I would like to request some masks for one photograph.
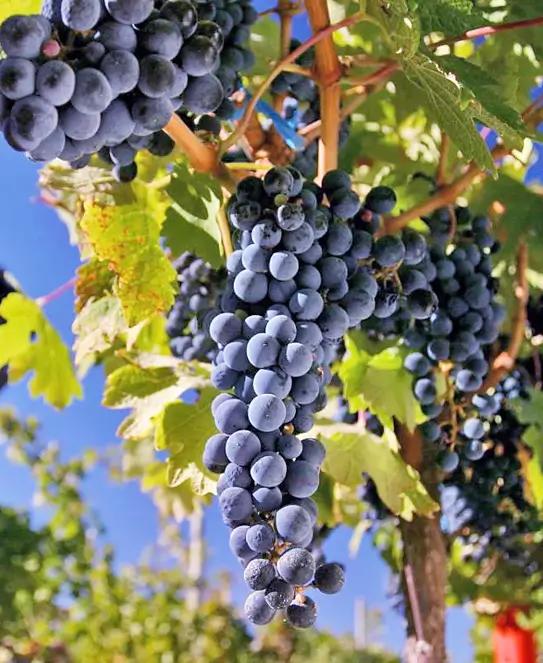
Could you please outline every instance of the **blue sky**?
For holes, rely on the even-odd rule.
[[[78,264],[78,251],[69,245],[67,232],[53,211],[35,200],[38,194],[36,166],[8,148],[4,141],[0,141],[0,203],[3,231],[0,247],[0,264],[13,273],[29,296],[38,297],[49,293],[71,278]],[[355,560],[348,559],[347,547],[351,533],[344,528],[334,533],[327,545],[327,557],[346,563],[348,581],[342,594],[334,597],[319,596],[319,626],[339,632],[352,631],[355,598],[363,598],[368,606],[382,609],[385,616],[385,630],[382,638],[388,647],[399,651],[403,643],[403,624],[387,596],[389,577],[385,566],[372,548],[367,536]],[[0,394],[0,404],[13,404],[22,415],[33,414],[42,421],[44,438],[58,440],[66,456],[78,455],[86,447],[103,448],[120,443],[115,437],[115,430],[124,414],[100,408],[103,378],[99,369],[91,371],[85,381],[85,399],[61,413],[54,412],[39,401],[29,400],[25,383],[10,387]],[[141,495],[136,484],[118,485],[110,483],[104,474],[98,472],[87,482],[86,491],[91,505],[99,510],[121,562],[136,561],[145,547],[153,542],[158,532],[154,509],[146,496]],[[240,603],[245,594],[241,572],[227,547],[228,532],[221,522],[215,507],[206,514],[205,530],[209,556],[207,568],[209,574],[224,568],[232,572],[234,583],[234,600]],[[29,508],[33,484],[23,468],[17,468],[0,456],[0,503],[8,503]],[[471,661],[469,639],[470,619],[462,609],[450,611],[448,622],[448,640],[455,663]],[[72,344],[73,296],[68,293],[47,306],[47,315],[68,345]],[[295,19],[295,35],[302,38],[307,35],[306,19],[302,16]],[[263,9],[272,5],[259,1],[256,7]]]

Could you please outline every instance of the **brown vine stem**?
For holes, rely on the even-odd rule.
[[[442,186],[446,184],[447,178],[447,170],[449,153],[450,143],[450,139],[446,134],[442,133],[441,135],[441,139],[440,156],[436,176],[436,183],[438,186]]]
[[[316,57],[316,77],[321,89],[320,100],[320,111],[322,122],[320,139],[319,143],[317,181],[320,182],[327,172],[337,168],[338,162],[338,147],[340,123],[341,91],[339,83],[342,75],[342,68],[338,58],[331,33],[317,43],[315,47]],[[306,0],[306,8],[310,25],[315,35],[330,26],[330,16],[326,0]]]
[[[314,35],[290,53],[281,62],[277,63],[270,73],[254,94],[246,108],[243,116],[239,122],[235,131],[223,142],[220,154],[224,154],[245,132],[258,102],[266,92],[272,83],[283,70],[284,65],[294,63],[298,57],[304,53],[323,39],[335,31],[348,26],[365,19],[368,20],[368,15],[364,12],[360,11],[347,17],[338,23],[329,26]]]
[[[215,149],[207,145],[198,138],[181,119],[177,114],[173,114],[169,122],[163,130],[167,133],[181,151],[186,154],[192,166],[199,172],[207,172],[213,174],[226,189],[233,191],[236,186],[236,181],[228,170],[219,159]]]
[[[434,50],[441,46],[451,45],[462,41],[469,40],[502,32],[528,27],[532,27],[543,24],[543,17],[534,17],[536,18],[526,19],[518,21],[491,26],[485,26],[467,31],[464,33],[455,37],[444,39],[427,45],[429,49]]]
[[[527,278],[528,258],[528,251],[527,244],[523,241],[518,245],[516,263],[516,285],[515,290],[516,304],[515,313],[513,318],[511,336],[507,350],[498,355],[493,362],[491,370],[480,391],[482,393],[497,385],[505,374],[513,368],[525,337],[527,314],[526,310],[529,294],[529,286]]]

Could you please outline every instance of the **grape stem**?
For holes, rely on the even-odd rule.
[[[46,295],[40,297],[35,300],[39,307],[43,307],[59,298],[64,294],[72,290],[77,282],[77,277],[74,277],[68,281],[60,286],[50,293]]]
[[[359,11],[347,17],[338,23],[331,25],[316,33],[310,38],[286,56],[281,62],[277,63],[265,80],[255,92],[235,130],[222,144],[220,154],[221,156],[242,137],[245,133],[259,101],[282,71],[284,66],[293,63],[304,53],[323,39],[334,32],[342,28],[363,20],[371,20],[365,12]]]
[[[316,61],[315,68],[316,78],[320,87],[320,112],[322,124],[319,141],[317,179],[319,183],[327,172],[337,168],[338,160],[341,96],[340,81],[342,74],[342,68],[339,61],[331,33],[315,44]],[[330,26],[330,17],[326,0],[306,0],[305,4],[310,24],[314,34],[318,34]]]
[[[225,209],[223,206],[219,212],[218,219],[218,223],[224,252],[227,257],[233,253],[233,246],[230,227]]]
[[[434,50],[439,47],[452,45],[458,42],[474,39],[498,33],[521,28],[531,27],[543,24],[543,17],[534,17],[536,18],[527,19],[492,26],[485,26],[466,31],[462,34],[452,38],[447,38],[427,45],[429,49]]]
[[[480,391],[481,394],[496,386],[508,371],[513,368],[525,337],[525,333],[527,318],[527,306],[529,295],[529,286],[527,278],[528,258],[528,251],[527,244],[523,241],[518,245],[516,263],[516,281],[515,292],[516,304],[509,344],[507,350],[499,354],[493,362],[492,367]]]
[[[165,133],[171,138],[184,154],[186,154],[192,166],[199,172],[207,172],[213,174],[225,188],[231,191],[235,190],[236,183],[233,177],[226,167],[219,161],[216,150],[202,142],[189,128],[175,112],[164,129]]]

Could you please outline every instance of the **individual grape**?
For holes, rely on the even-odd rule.
[[[346,282],[348,275],[347,267],[344,261],[341,258],[329,256],[318,262],[319,269],[322,276],[322,283],[325,288],[335,288]]]
[[[190,78],[186,88],[181,96],[182,101],[185,108],[190,111],[197,114],[204,114],[213,112],[219,107],[224,97],[224,91],[221,83],[215,75],[210,73],[197,77]]]
[[[72,68],[67,64],[61,61],[50,61],[45,63],[39,68],[36,78],[36,90],[39,95],[54,106],[62,106],[69,103],[74,93],[76,81],[76,77]]]
[[[140,75],[140,66],[138,60],[134,54],[127,50],[112,50],[107,53],[100,63],[100,69],[106,77],[110,85],[114,95],[118,95],[128,93],[135,89],[138,83]]]
[[[247,405],[238,399],[231,399],[221,404],[217,409],[214,419],[218,429],[229,436],[238,431],[248,428],[249,421],[248,420]]]
[[[265,333],[267,326],[267,321],[264,317],[257,315],[251,315],[246,318],[243,322],[243,336],[248,340],[258,333]]]
[[[34,149],[27,153],[27,156],[33,161],[44,162],[53,160],[59,157],[62,153],[65,147],[66,139],[64,132],[58,127]]]
[[[8,57],[23,58],[28,60],[37,59],[40,55],[42,44],[49,36],[44,31],[43,26],[38,18],[34,16],[22,16],[17,15],[7,18],[0,26],[0,44],[4,52]]]
[[[124,142],[130,137],[135,125],[128,107],[124,101],[117,99],[103,112],[101,118],[100,131],[105,141],[106,145],[112,146],[110,153],[114,163],[123,162],[121,165],[128,166],[131,160],[121,159],[119,149],[122,145],[125,154],[128,152],[135,156],[136,150]]]
[[[228,463],[228,458],[225,450],[228,437],[222,434],[218,434],[211,437],[207,442],[204,449],[203,460],[204,464],[211,472],[220,473],[224,471]]]
[[[211,323],[209,332],[212,339],[217,343],[224,346],[240,337],[242,329],[242,322],[237,316],[232,313],[221,313],[215,317]]]
[[[281,343],[286,344],[292,343],[295,339],[297,334],[297,327],[293,320],[285,315],[277,315],[268,322],[265,329],[267,335],[273,337]]]
[[[358,260],[363,260],[368,259],[371,255],[373,244],[373,237],[370,233],[363,230],[355,230],[353,233],[353,243],[351,249],[351,254]]]
[[[257,485],[267,488],[273,488],[279,486],[284,480],[287,473],[287,466],[284,459],[279,455],[273,452],[263,452],[254,459],[251,466],[251,476]],[[278,426],[273,427],[278,429]]]
[[[295,187],[295,181],[292,172],[287,168],[271,168],[266,174],[263,181],[263,185],[266,193],[270,196],[282,195],[286,195],[290,196]]]
[[[459,371],[456,377],[456,387],[461,391],[465,392],[469,392],[476,391],[481,388],[483,382],[482,378],[471,371],[464,369]]]
[[[229,218],[233,226],[241,230],[246,230],[251,231],[260,218],[262,211],[262,209],[259,203],[255,201],[244,201],[236,200],[230,207],[228,212]]]
[[[235,371],[227,366],[225,363],[220,363],[213,367],[211,374],[211,380],[215,387],[218,389],[228,390],[233,388],[236,384],[240,376],[239,372]]]
[[[39,143],[49,136],[53,132],[57,126],[59,117],[56,109],[53,105],[37,96],[30,96],[16,101],[11,110],[10,116],[11,124],[11,134],[14,139]]]
[[[479,440],[483,437],[485,432],[483,423],[480,419],[474,418],[468,418],[464,423],[462,428],[462,432],[464,436],[471,440]]]
[[[307,263],[300,268],[295,278],[298,288],[303,289],[309,289],[318,290],[322,284],[322,279],[321,274],[317,268]]]
[[[315,602],[309,597],[304,595],[299,597],[290,605],[286,608],[286,618],[288,623],[295,628],[302,629],[310,628],[316,622],[317,616],[317,610]]]
[[[258,487],[253,492],[253,500],[256,510],[267,513],[277,510],[280,506],[282,502],[282,495],[281,491],[278,487],[272,488]]]
[[[279,355],[281,347],[278,341],[274,338],[265,333],[260,333],[254,335],[249,341],[247,347],[247,356],[252,365],[257,368],[266,368],[275,364]]]
[[[74,30],[79,31],[85,31],[90,30],[95,27],[101,17],[102,9],[102,5],[101,0],[62,0],[61,7],[61,17],[64,24]]]
[[[336,190],[345,188],[350,189],[352,185],[351,178],[347,172],[338,169],[334,169],[327,172],[324,176],[322,182],[322,188],[327,195],[331,194]]]
[[[113,174],[116,180],[121,183],[129,183],[135,180],[137,176],[138,172],[138,168],[136,162],[128,165],[124,166],[117,164],[113,167]]]
[[[145,97],[140,97],[133,103],[131,111],[134,121],[143,129],[150,132],[157,131],[165,127],[171,117],[173,110],[170,100],[166,99],[153,99]]]
[[[333,340],[341,338],[348,329],[349,329],[350,323],[349,317],[343,308],[336,304],[327,305],[318,319],[318,323],[324,338]]]
[[[245,269],[250,271],[263,274],[267,273],[270,259],[270,253],[255,244],[251,244],[244,249],[242,253],[242,262]],[[266,288],[267,286],[267,279],[266,281]]]
[[[289,376],[294,377],[300,377],[306,374],[310,369],[313,363],[313,356],[311,350],[306,346],[298,342],[293,343],[289,343],[286,347],[282,349],[279,358],[279,365],[284,372]]]
[[[187,39],[195,33],[198,27],[198,19],[196,7],[192,3],[185,0],[167,0],[162,7],[160,11],[160,16],[177,24],[179,27],[184,38]]]
[[[341,306],[346,312],[350,320],[350,327],[355,326],[364,320],[368,319],[375,311],[375,299],[368,293],[363,291],[357,292],[359,291],[350,290],[341,301]]]
[[[445,472],[449,473],[453,472],[458,467],[459,463],[459,457],[457,453],[453,451],[444,451],[438,458],[438,464],[441,469]]]
[[[247,341],[243,339],[239,339],[229,343],[224,347],[223,352],[224,363],[230,368],[238,372],[242,372],[249,368],[250,364],[247,355]]]
[[[272,220],[266,219],[256,224],[251,233],[252,240],[256,245],[266,249],[272,249],[278,245],[281,241],[282,236],[282,232]]]
[[[299,457],[302,453],[303,447],[301,440],[293,435],[283,434],[280,437],[277,443],[277,452],[281,454],[282,457],[288,460],[292,460]]]
[[[272,278],[269,282],[268,293],[269,299],[277,304],[286,303],[293,295],[296,291],[297,287],[294,280],[280,281]]]
[[[0,92],[8,99],[13,100],[17,100],[34,94],[36,85],[36,67],[31,61],[20,58],[8,58],[0,62]]]
[[[403,260],[403,264],[409,266],[414,266],[420,263],[426,255],[428,248],[426,241],[420,233],[408,229],[402,234],[402,238],[405,248],[405,255]]]
[[[235,487],[229,487],[224,490],[220,496],[219,501],[222,514],[229,519],[239,521],[246,519],[251,515],[252,509],[252,502],[251,495],[246,489]]]
[[[308,584],[313,579],[315,571],[315,563],[312,554],[307,550],[300,548],[291,548],[281,555],[277,563],[277,569],[279,574],[282,579],[291,584],[298,587]]]
[[[482,442],[477,439],[469,440],[463,449],[463,452],[467,459],[474,461],[480,460],[485,454],[485,448]]]
[[[259,395],[272,394],[282,400],[288,396],[291,390],[292,384],[292,378],[279,369],[260,369],[256,374],[254,378],[254,388],[255,394]]]
[[[386,186],[377,186],[370,190],[365,201],[365,207],[369,210],[377,214],[384,215],[391,213],[395,206],[397,201],[397,198],[394,190]]]
[[[239,558],[246,559],[254,558],[255,554],[248,545],[246,540],[246,536],[249,529],[249,525],[240,525],[233,529],[230,535],[229,542],[229,546],[234,555]]]
[[[424,289],[425,290],[415,290],[407,296],[407,308],[409,312],[414,318],[419,320],[428,319],[431,315],[437,309],[438,303],[437,297],[432,291]]]
[[[159,18],[148,22],[141,28],[138,36],[141,46],[143,46],[147,52],[161,56],[171,60],[178,55],[183,43],[183,39],[180,29],[176,23],[166,19]]]
[[[380,319],[386,319],[391,318],[398,308],[399,304],[399,295],[394,291],[381,290],[377,294],[375,301],[374,316]]]
[[[293,231],[299,229],[303,224],[306,219],[306,216],[302,206],[294,203],[287,203],[280,206],[277,211],[277,224],[282,230],[289,231]]]
[[[351,249],[353,242],[353,235],[351,230],[347,224],[339,222],[334,222],[329,227],[325,239],[325,247],[327,253],[333,256],[341,256],[347,253]]]
[[[249,528],[246,534],[246,540],[250,549],[258,553],[265,553],[271,551],[275,545],[276,539],[275,533],[272,527],[265,523],[257,523]]]
[[[300,227],[293,231],[285,231],[282,237],[283,247],[288,251],[295,254],[302,254],[312,246],[314,239],[314,232],[311,226],[306,221]]]
[[[302,507],[297,505],[287,505],[278,510],[276,516],[276,527],[278,535],[284,540],[293,543],[297,544],[304,540],[308,535],[312,533],[312,525],[310,517],[306,510]]]
[[[173,86],[175,82],[175,66],[167,59],[158,55],[149,55],[140,61],[140,73],[138,81],[138,88],[146,97],[153,98],[159,98],[164,97]]]
[[[285,281],[292,279],[297,273],[299,268],[299,264],[298,260],[294,254],[286,251],[279,251],[272,254],[269,264],[269,269],[272,276],[278,280]]]
[[[419,426],[419,430],[423,438],[429,442],[435,442],[440,439],[442,434],[442,430],[440,426],[436,423],[432,421],[427,421]]]
[[[247,597],[244,607],[244,611],[247,618],[250,622],[256,625],[265,625],[272,621],[276,613],[276,611],[267,603],[264,591],[255,591]]]
[[[265,590],[276,577],[274,565],[268,560],[256,558],[250,561],[247,565],[244,572],[244,578],[247,585],[254,590]]]
[[[315,572],[314,585],[322,592],[326,594],[334,594],[339,592],[343,588],[345,581],[345,573],[343,569],[339,564],[333,563],[327,563],[317,567]]]
[[[423,377],[429,373],[431,369],[431,365],[427,358],[421,352],[415,352],[407,355],[404,361],[404,366],[409,372],[418,377]]]
[[[308,321],[302,321],[296,323],[297,332],[295,341],[300,344],[307,346],[314,351],[319,346],[323,339],[320,329],[316,323]]]
[[[213,41],[207,37],[199,35],[195,35],[185,43],[180,53],[179,62],[184,71],[190,76],[197,77],[201,77],[207,74],[211,74],[215,70],[219,55],[219,53]]]
[[[249,420],[252,426],[256,429],[263,432],[269,432],[280,427],[285,420],[286,408],[283,402],[275,396],[271,395],[260,395],[255,398],[249,406]]]
[[[291,392],[291,395],[295,402],[300,405],[311,405],[317,398],[320,391],[320,379],[315,373],[309,373],[311,374],[304,375],[294,380]]]
[[[444,361],[449,359],[451,347],[449,341],[446,339],[441,338],[437,339],[433,339],[427,346],[427,351],[428,357],[434,361]]]
[[[153,9],[154,4],[153,0],[104,0],[105,5],[107,10],[114,20],[120,23],[132,25],[141,23],[149,17]]]
[[[400,271],[400,278],[404,295],[408,295],[416,290],[429,288],[428,282],[425,276],[419,271],[415,269],[410,269],[405,271]]]
[[[96,69],[90,68],[85,68],[76,73],[75,89],[71,101],[72,105],[81,113],[90,114],[101,113],[109,106],[113,98],[113,93],[108,80],[102,72]]]
[[[319,471],[317,467],[309,462],[303,459],[303,453],[301,458],[290,464],[286,475],[285,484],[286,489],[293,497],[302,498],[310,497],[317,491],[319,484]]]
[[[279,578],[275,578],[266,589],[265,594],[265,599],[269,606],[275,610],[281,610],[287,608],[292,602],[295,596],[295,590],[292,585]]]
[[[108,52],[119,50],[135,52],[137,47],[137,38],[136,33],[132,26],[119,23],[115,21],[106,21],[100,25],[98,30],[95,34],[95,38],[97,42],[103,45]]]
[[[414,387],[414,392],[417,399],[421,404],[426,405],[433,403],[437,397],[437,391],[434,383],[431,379],[423,378],[416,381]]]
[[[392,235],[387,235],[382,237],[375,242],[372,255],[379,265],[383,267],[392,267],[402,262],[405,256],[405,246],[400,238]]]

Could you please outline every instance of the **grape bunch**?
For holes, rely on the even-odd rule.
[[[444,471],[453,471],[459,462],[458,447],[469,460],[477,460],[483,455],[488,426],[485,419],[496,414],[500,406],[495,396],[485,393],[479,394],[489,370],[489,348],[499,337],[499,327],[504,318],[504,309],[497,301],[498,282],[492,275],[491,254],[499,248],[492,236],[490,222],[486,217],[471,217],[468,208],[439,208],[426,222],[430,230],[430,256],[420,269],[412,270],[409,278],[428,282],[437,298],[438,307],[429,319],[417,320],[403,331],[403,341],[410,351],[405,360],[404,366],[414,377],[414,393],[428,419],[418,428],[424,439],[441,445],[440,461]],[[446,387],[441,386],[436,376],[442,377]]]
[[[320,119],[320,100],[318,86],[312,78],[293,72],[282,72],[272,83],[272,93],[286,96],[283,111],[286,119],[298,130],[315,122]],[[296,153],[292,165],[308,179],[312,179],[316,174],[318,145],[317,141],[313,141],[302,150]],[[296,64],[307,69],[312,69],[315,64],[315,54],[314,49],[309,49],[296,60]],[[348,138],[350,126],[350,119],[346,118],[340,125],[339,138],[339,148],[343,146]],[[291,40],[290,51],[294,51],[301,43],[297,40]]]
[[[191,254],[186,252],[176,260],[173,264],[178,274],[179,290],[176,300],[168,315],[166,326],[166,331],[170,339],[170,347],[173,355],[185,361],[197,360],[211,363],[215,358],[217,351],[216,345],[205,332],[205,319],[208,314],[215,309],[224,287],[224,270],[215,270],[207,263]]]
[[[3,135],[10,146],[36,161],[49,161],[58,157],[76,167],[84,167],[95,152],[112,165],[114,174],[122,182],[132,181],[138,173],[135,158],[138,150],[146,149],[157,156],[166,156],[173,150],[173,141],[162,131],[176,110],[183,114],[230,113],[228,96],[237,87],[239,72],[253,62],[242,45],[248,37],[249,26],[258,16],[247,0],[226,4],[221,0],[194,4],[186,0],[49,0],[43,3],[42,15],[10,16],[0,27],[0,43],[7,56],[0,64],[0,117]]]

